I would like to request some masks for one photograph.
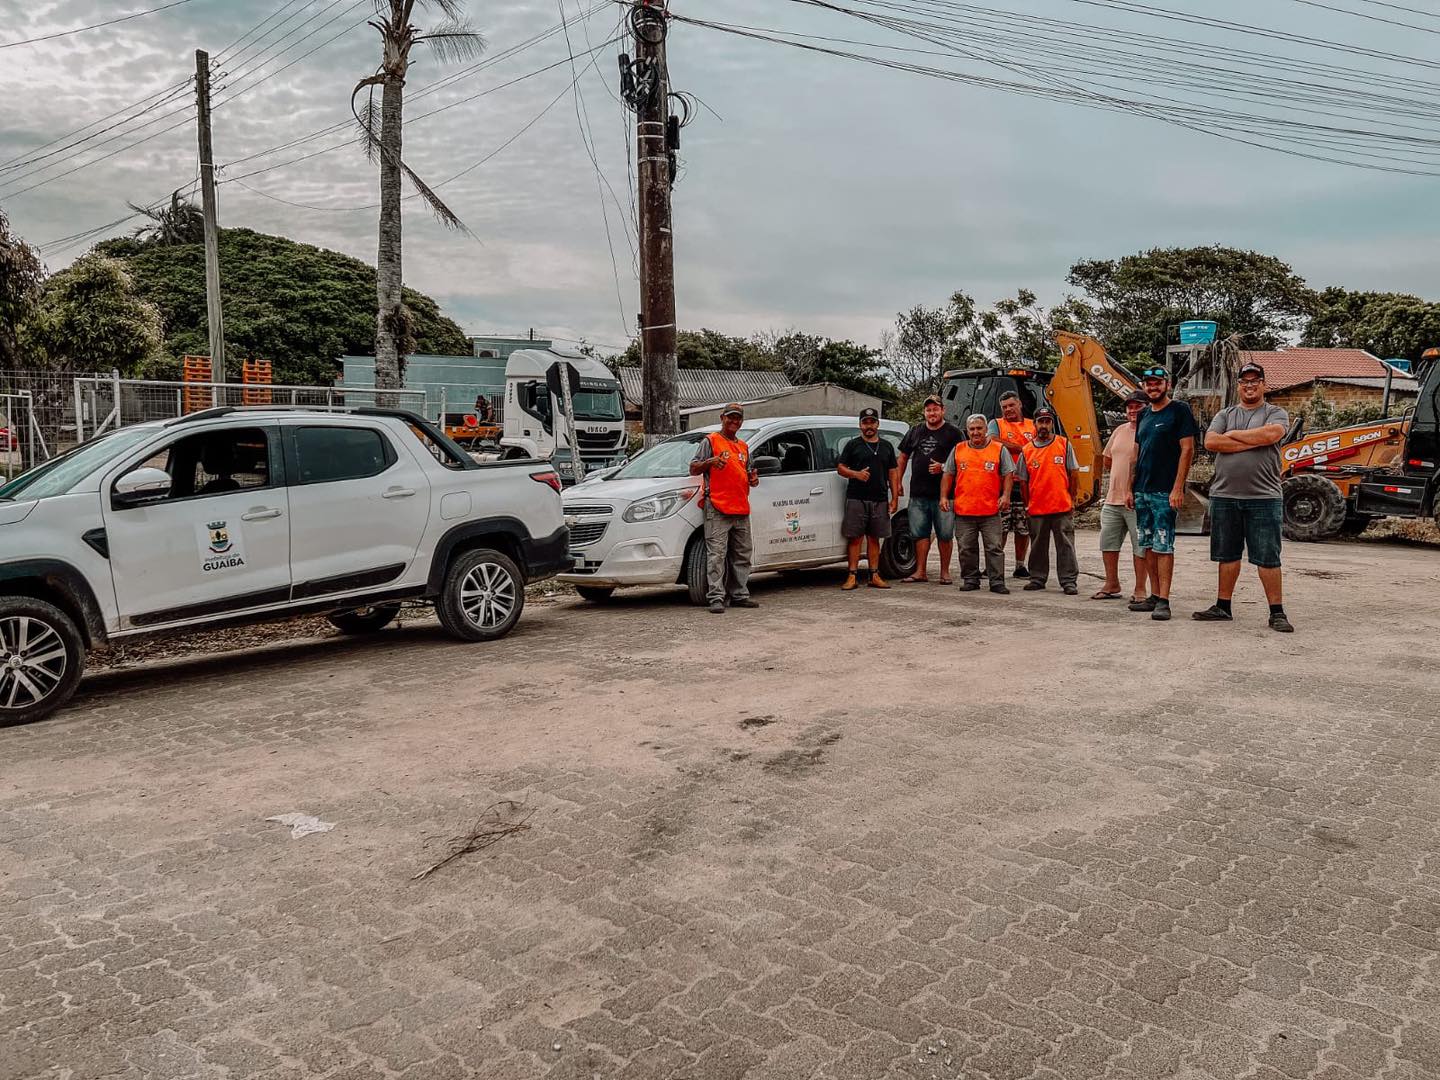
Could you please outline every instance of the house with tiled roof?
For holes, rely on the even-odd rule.
[[[1317,390],[1336,408],[1360,405],[1381,405],[1388,377],[1392,404],[1400,408],[1418,395],[1418,383],[1410,374],[1392,367],[1365,350],[1349,348],[1297,348],[1269,351],[1241,351],[1240,363],[1258,362],[1266,372],[1267,399],[1291,412],[1304,408]]]

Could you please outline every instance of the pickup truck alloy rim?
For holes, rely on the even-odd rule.
[[[515,607],[516,597],[515,586],[510,576],[499,566],[493,563],[485,562],[479,564],[466,575],[461,587],[461,602],[467,618],[478,627],[489,629],[502,625],[509,617]]]
[[[0,707],[14,709],[31,707],[48,697],[63,680],[67,667],[66,648],[60,635],[48,624],[29,616],[19,615],[0,620]]]

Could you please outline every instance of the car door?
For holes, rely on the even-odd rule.
[[[841,532],[848,481],[836,472],[840,454],[849,442],[860,437],[858,423],[848,421],[818,429],[817,434],[823,449],[823,463],[825,467],[823,503],[825,507],[823,517],[827,525],[827,540],[825,548],[831,558],[845,558],[847,543]]]
[[[760,483],[751,493],[751,518],[755,567],[763,569],[824,560],[825,525],[823,517],[826,510],[824,477],[819,471],[817,447],[808,430],[773,433],[751,448],[752,459],[766,456],[778,458],[782,464],[780,473],[761,477]]]
[[[397,446],[391,433],[378,424],[339,418],[286,423],[282,428],[291,498],[291,566],[296,600],[409,582],[405,572],[414,560],[428,521],[431,501],[429,480],[409,446]]]
[[[274,425],[238,424],[187,433],[183,427],[165,442],[107,474],[102,492],[102,510],[114,589],[122,628],[144,628],[287,602],[290,592],[288,492],[284,485],[278,430]],[[161,468],[170,478],[170,492],[138,505],[123,505],[116,501],[115,483],[135,468]]]

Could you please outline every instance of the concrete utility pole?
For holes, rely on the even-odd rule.
[[[641,295],[639,317],[641,340],[645,445],[679,431],[677,383],[676,331],[671,193],[671,159],[668,151],[669,85],[666,57],[667,18],[661,0],[637,0],[632,9],[632,27],[635,37],[635,63],[638,173]]]
[[[211,131],[209,56],[204,50],[196,50],[196,78],[199,157],[204,225],[207,313],[213,382],[225,382],[225,353],[219,267],[217,214]]]

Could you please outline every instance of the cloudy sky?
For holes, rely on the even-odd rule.
[[[933,25],[965,25],[970,54],[794,0],[670,0],[674,14],[809,37],[795,40],[946,69],[962,76],[1057,89],[1048,99],[874,66],[677,22],[669,35],[672,83],[706,103],[684,134],[683,173],[675,191],[679,323],[741,334],[793,326],[875,344],[898,310],[963,289],[988,302],[1023,285],[1058,300],[1071,262],[1162,246],[1219,242],[1279,254],[1312,283],[1440,294],[1435,213],[1440,177],[1362,170],[1253,147],[1253,120],[1226,118],[1232,142],[1121,109],[1082,107],[1075,90],[1117,88],[1114,55],[1099,56],[1074,26],[1135,46],[1148,33],[1147,56],[1171,58],[1164,72],[1140,58],[1126,90],[1165,97],[1211,124],[1216,108],[1300,119],[1325,129],[1286,130],[1279,145],[1326,159],[1366,138],[1344,94],[1297,105],[1282,85],[1264,84],[1271,101],[1195,89],[1215,65],[1235,70],[1229,50],[1248,49],[1250,70],[1264,73],[1267,56],[1298,58],[1314,70],[1268,77],[1364,89],[1380,96],[1404,141],[1370,149],[1370,162],[1440,174],[1433,138],[1440,103],[1440,20],[1369,0],[1152,0],[987,0],[989,8],[946,0],[896,0],[888,9]],[[193,181],[197,158],[187,78],[198,46],[217,55],[215,138],[222,220],[374,259],[376,176],[346,130],[310,137],[348,118],[351,87],[376,66],[376,34],[362,23],[371,0],[189,0],[170,9],[109,27],[0,51],[0,204],[24,239],[41,246],[52,270],[81,254],[87,242],[55,245]],[[419,173],[439,189],[473,234],[446,232],[413,200],[406,210],[406,277],[471,332],[542,332],[622,346],[635,325],[636,290],[626,114],[614,94],[621,9],[588,0],[469,2],[468,9],[487,40],[487,65],[471,72],[419,50],[409,80],[405,157]],[[0,44],[115,18],[166,0],[0,0]],[[563,34],[512,50],[559,24],[563,3],[581,76],[577,103]],[[1048,46],[1014,15],[1053,19]],[[1175,13],[1233,20],[1245,29],[1193,25]],[[601,180],[584,145],[582,126],[592,134]],[[42,145],[113,113],[118,114],[50,147]]]

